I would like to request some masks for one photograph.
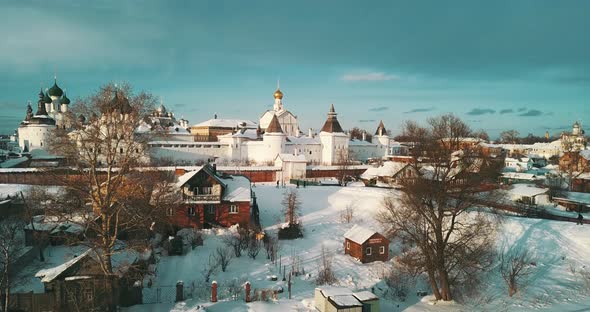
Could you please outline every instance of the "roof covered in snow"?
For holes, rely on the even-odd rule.
[[[193,171],[190,171],[186,173],[179,177],[178,176],[178,180],[176,184],[177,187],[181,187],[184,185],[193,177],[199,172],[200,172],[203,167],[204,166],[198,166],[200,167],[196,167]]]
[[[514,184],[509,191],[509,192],[515,195],[530,197],[533,197],[539,195],[544,194],[548,192],[548,189],[536,187],[531,185],[525,184]]]
[[[292,136],[288,136],[287,139],[287,144],[291,143],[292,144],[310,145],[315,144],[321,144],[318,138],[317,137],[315,138],[307,136],[302,136],[298,137]]]
[[[62,264],[55,267],[41,270],[36,273],[34,276],[40,278],[43,283],[51,282],[52,281],[68,269],[86,257],[90,253],[91,249],[87,249],[84,253]]]
[[[366,241],[372,236],[377,233],[376,231],[365,228],[358,225],[354,225],[351,229],[347,231],[344,235],[345,238],[359,244],[363,244]]]
[[[377,177],[392,177],[405,168],[409,164],[400,162],[386,161],[381,166],[377,167],[371,167],[366,170],[360,177],[364,179],[369,179]]]
[[[243,128],[243,127],[247,128],[256,129],[258,125],[257,123],[249,120],[233,119],[211,119],[192,126],[193,127],[209,127],[232,128]]]
[[[379,298],[376,295],[369,291],[363,291],[359,292],[356,292],[352,294],[359,300],[363,302],[377,299]]]
[[[329,299],[337,308],[358,307],[362,307],[363,305],[357,298],[352,295],[339,295],[337,296],[330,296]]]
[[[543,176],[538,176],[534,174],[529,173],[511,172],[505,172],[501,174],[503,178],[515,179],[524,180],[529,180],[533,181],[538,179],[542,179],[545,177]]]
[[[590,150],[584,150],[580,151],[580,156],[587,160],[590,160]]]
[[[576,202],[582,204],[590,204],[590,193],[574,192],[563,192],[564,196],[557,196],[553,198],[556,199],[564,199],[570,201]]]
[[[251,198],[250,180],[244,176],[236,175],[225,177],[221,179],[226,183],[226,188],[223,197],[223,201],[234,202],[250,202]]]
[[[345,287],[325,286],[323,287],[319,287],[315,289],[320,290],[324,297],[336,296],[341,295],[351,295],[352,291],[349,289]]]

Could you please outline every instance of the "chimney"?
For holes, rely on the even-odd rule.
[[[363,130],[362,133],[362,141],[366,141],[366,131]]]
[[[308,136],[311,138],[313,138],[313,135],[312,128],[309,128],[308,132]]]
[[[218,174],[217,173],[216,170],[217,172],[216,163],[213,163],[212,166],[212,170],[214,174]]]

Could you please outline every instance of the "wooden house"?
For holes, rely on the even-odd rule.
[[[215,226],[227,227],[238,224],[242,227],[250,227],[252,193],[250,181],[247,177],[239,175],[229,175],[218,173],[215,166],[205,165],[193,171],[188,172],[178,178],[177,186],[181,192],[183,203],[179,208],[168,207],[167,214],[173,224],[179,227],[209,228]]]
[[[377,167],[369,167],[360,177],[363,182],[366,186],[371,186],[400,187],[404,181],[410,180],[415,178],[418,176],[418,172],[414,166],[408,163],[391,161],[387,161]]]
[[[344,234],[345,241],[344,243],[345,253],[357,259],[363,263],[373,262],[374,261],[387,261],[389,258],[389,240],[381,234],[377,233],[376,231],[367,229],[358,225],[354,225],[351,229]]]
[[[98,254],[92,248],[87,250],[58,266],[40,270],[35,275],[44,285],[44,293],[51,297],[52,307],[47,307],[49,311],[103,311],[109,307],[119,305],[126,306],[141,303],[141,287],[132,287],[137,280],[143,280],[142,273],[145,269],[151,253],[140,254],[132,250],[122,250],[112,255],[111,263],[114,275],[105,275],[98,262]]]

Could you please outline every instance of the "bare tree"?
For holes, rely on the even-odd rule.
[[[351,223],[353,219],[354,216],[355,204],[354,202],[349,202],[343,209],[340,214],[340,219],[342,223]]]
[[[502,131],[500,134],[500,141],[503,143],[511,144],[515,144],[518,143],[519,139],[519,132],[515,130],[505,130],[507,131]]]
[[[353,161],[354,157],[353,153],[349,149],[341,148],[336,150],[336,164],[337,168],[336,177],[340,185],[345,186],[351,177],[350,176],[350,171],[351,167],[355,162]]]
[[[112,255],[117,252],[115,247],[118,239],[125,239],[127,248],[142,250],[149,247],[147,238],[159,224],[167,220],[166,209],[175,207],[178,198],[170,198],[173,177],[161,172],[146,172],[135,169],[146,164],[148,160],[146,144],[150,135],[136,131],[142,123],[148,111],[156,104],[156,97],[146,93],[134,94],[129,85],[116,86],[108,83],[87,98],[77,100],[73,109],[78,114],[84,115],[87,119],[80,118],[73,131],[57,130],[50,144],[50,150],[55,154],[64,156],[71,169],[71,174],[58,174],[50,171],[54,176],[56,183],[65,187],[71,196],[61,199],[61,208],[53,212],[66,221],[80,224],[86,228],[86,238],[83,243],[92,249],[102,273],[108,276],[113,276]],[[165,203],[170,199],[170,205]]]
[[[227,268],[233,257],[232,258],[231,250],[221,246],[216,249],[215,256],[216,261],[218,262],[221,268],[222,272],[225,272]]]
[[[505,253],[501,253],[499,257],[499,270],[501,275],[508,287],[510,298],[521,288],[526,285],[528,276],[534,272],[533,260],[526,250],[511,250]]]
[[[414,123],[407,123],[404,132],[412,141],[418,143],[417,153],[428,161],[419,164],[420,177],[402,182],[403,194],[400,199],[393,195],[384,199],[383,204],[384,209],[378,214],[378,219],[389,233],[394,233],[415,251],[414,261],[407,261],[415,270],[426,274],[436,300],[453,300],[452,287],[473,279],[474,275],[483,271],[493,264],[493,244],[495,229],[495,220],[475,209],[481,202],[479,196],[481,183],[486,180],[488,172],[482,168],[486,163],[476,145],[472,145],[463,140],[471,135],[469,127],[454,115],[444,115],[428,120],[428,127],[421,127]],[[492,194],[487,195],[488,200],[492,201]]]
[[[248,256],[252,258],[253,259],[255,259],[259,253],[261,249],[261,246],[260,241],[254,238],[250,240],[249,245],[247,250]]]
[[[249,245],[250,237],[250,232],[246,229],[238,229],[237,233],[229,235],[223,238],[223,241],[226,246],[231,247],[234,252],[235,257],[241,257],[243,251],[247,249]]]
[[[219,267],[219,264],[211,254],[208,259],[208,262],[204,264],[201,273],[206,283],[209,283],[211,277]]]
[[[278,238],[267,234],[267,235],[264,236],[264,240],[263,240],[267,256],[267,259],[272,260],[270,261],[274,264],[276,260],[280,247]]]
[[[0,279],[1,292],[4,297],[3,311],[9,311],[10,297],[10,290],[14,285],[15,282],[14,275],[17,269],[13,267],[22,249],[24,242],[22,241],[23,223],[17,217],[10,217],[0,222],[0,269],[2,269]]]
[[[285,218],[286,226],[282,227],[279,231],[278,235],[280,239],[292,239],[304,236],[301,229],[301,225],[299,221],[299,212],[301,203],[299,199],[297,191],[294,189],[288,189],[284,194],[282,202],[284,209]]]
[[[316,279],[316,285],[334,284],[337,280],[334,273],[332,265],[333,260],[331,255],[329,251],[322,245],[320,258],[318,265],[318,275]]]

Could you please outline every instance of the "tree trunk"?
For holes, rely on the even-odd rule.
[[[431,286],[433,293],[434,296],[436,300],[441,300],[442,298],[439,290],[438,287],[434,272],[433,272],[430,270],[428,270],[428,274],[429,282]]]
[[[6,265],[4,269],[5,279],[5,294],[4,311],[8,311],[10,299],[10,284],[9,271],[9,267],[10,261],[6,261]],[[10,258],[5,258],[8,259]]]
[[[439,281],[441,289],[441,299],[445,301],[449,301],[453,299],[452,298],[449,280],[447,271],[443,269],[439,271]]]

